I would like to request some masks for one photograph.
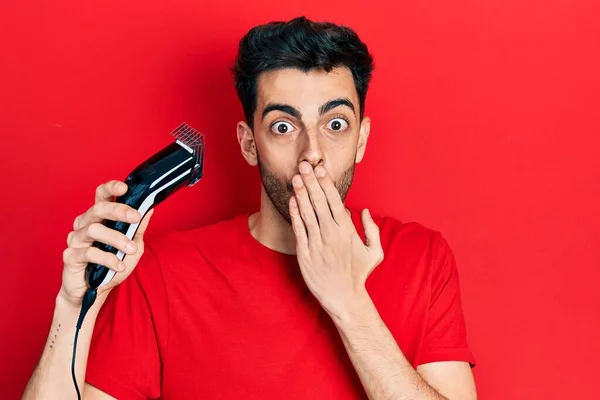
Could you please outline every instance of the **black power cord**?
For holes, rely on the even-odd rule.
[[[76,377],[75,372],[75,364],[77,345],[79,331],[81,328],[84,319],[87,313],[94,303],[96,299],[97,291],[95,288],[89,288],[85,293],[82,300],[82,307],[78,319],[76,327],[73,350],[71,371],[74,384],[77,394],[78,400],[81,400],[81,394],[78,386]]]

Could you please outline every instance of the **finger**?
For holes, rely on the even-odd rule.
[[[125,271],[125,264],[119,260],[119,259],[115,254],[100,250],[99,248],[93,247],[87,247],[85,248],[68,248],[63,253],[63,260],[66,266],[72,269],[78,269],[85,268],[88,263],[95,263],[116,271]]]
[[[296,239],[298,250],[304,250],[308,248],[308,239],[306,229],[303,221],[301,217],[297,201],[293,195],[290,199],[289,209],[292,225]]]
[[[292,180],[295,193],[295,197],[297,202],[300,215],[306,227],[308,234],[309,245],[312,243],[320,242],[321,239],[319,226],[317,220],[313,207],[310,201],[308,193],[302,179],[299,175],[295,175]]]
[[[383,260],[384,255],[381,243],[380,236],[380,229],[373,220],[369,210],[365,209],[361,214],[361,217],[365,233],[366,245],[372,253],[374,257],[377,265]]]
[[[87,225],[105,220],[120,221],[130,223],[136,223],[140,221],[141,217],[140,213],[131,207],[125,204],[112,202],[103,201],[95,204],[83,214],[77,217],[74,222],[73,227],[74,230],[78,230]]]
[[[348,220],[349,214],[347,213],[339,192],[335,186],[331,178],[324,167],[318,166],[315,170],[315,174],[318,180],[318,182],[326,197],[333,219],[339,224]]]
[[[309,198],[317,216],[318,220],[319,226],[323,227],[323,225],[333,222],[333,220],[326,196],[314,173],[312,166],[307,162],[302,162],[299,167],[302,179],[309,195]]]
[[[116,180],[112,180],[100,185],[96,188],[95,199],[96,203],[104,201],[112,201],[115,196],[120,196],[126,193],[128,189],[128,185],[123,182]]]
[[[88,247],[95,241],[109,245],[116,248],[126,254],[134,254],[139,249],[136,243],[128,239],[126,235],[114,229],[109,228],[99,223],[93,223],[73,232],[69,245],[69,247],[78,248]]]

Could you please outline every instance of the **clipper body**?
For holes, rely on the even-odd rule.
[[[170,133],[177,140],[146,160],[132,171],[124,181],[128,187],[127,193],[116,198],[116,202],[126,204],[135,209],[144,217],[150,210],[180,189],[187,186],[192,186],[202,178],[203,174],[204,150],[204,136],[193,128],[184,123]],[[90,262],[86,268],[86,280],[90,288],[97,289],[107,284],[114,276],[116,272],[102,265]],[[131,224],[119,221],[106,220],[103,224],[124,234],[131,240],[137,231],[140,223]],[[126,254],[112,246],[94,241],[93,246],[105,251],[112,252],[122,261]]]

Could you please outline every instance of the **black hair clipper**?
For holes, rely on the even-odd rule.
[[[125,181],[128,187],[127,191],[124,195],[117,197],[116,202],[126,204],[135,209],[141,214],[142,218],[154,207],[182,187],[191,186],[198,182],[203,176],[204,146],[204,136],[184,122],[170,134],[175,137],[175,142],[169,145],[146,160],[132,171]],[[82,299],[82,306],[76,326],[71,367],[71,373],[78,399],[82,398],[77,382],[75,371],[75,364],[78,335],[83,323],[85,316],[96,300],[97,289],[107,284],[115,276],[115,271],[95,263],[88,263],[85,276],[88,287]],[[123,233],[131,240],[137,231],[140,223],[132,224],[118,221],[106,220],[103,225]],[[121,261],[125,258],[126,254],[109,245],[95,241],[92,245],[104,251],[111,252],[117,256]]]
[[[137,210],[144,217],[146,213],[182,187],[191,186],[198,182],[203,175],[204,147],[204,135],[188,125],[184,123],[171,132],[176,141],[149,158],[133,170],[124,182],[129,186],[125,194],[116,198],[116,202],[126,204]],[[95,263],[88,263],[86,270],[86,280],[90,289],[96,289],[105,285],[114,277],[115,271]],[[137,231],[139,223],[131,224],[119,221],[105,220],[104,225],[123,233],[131,240]],[[125,258],[126,254],[110,245],[94,241],[93,246],[116,255],[121,261]]]

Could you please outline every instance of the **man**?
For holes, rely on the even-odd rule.
[[[65,265],[48,344],[26,389],[25,398],[72,398],[75,394],[69,370],[75,325],[85,287],[83,272],[88,262],[97,262],[119,271],[89,312],[79,336],[76,370],[78,382],[84,382],[83,399],[238,399],[476,399],[471,367],[475,363],[467,345],[456,266],[451,250],[440,234],[415,223],[408,224],[347,209],[343,203],[352,181],[355,164],[363,158],[370,130],[370,120],[363,113],[373,63],[365,44],[348,28],[299,18],[285,23],[274,23],[255,27],[241,41],[235,67],[236,86],[246,119],[237,125],[237,135],[243,157],[260,171],[262,184],[260,212],[185,232],[172,231],[145,245],[142,238],[151,214],[145,217],[129,250],[126,237],[99,224],[104,218],[138,222],[141,215],[128,216],[126,207],[111,200],[127,190],[122,182],[112,181],[98,187],[95,205],[76,219],[64,255]],[[123,265],[112,255],[89,246],[96,239],[128,252]]]

